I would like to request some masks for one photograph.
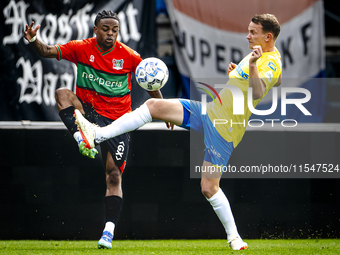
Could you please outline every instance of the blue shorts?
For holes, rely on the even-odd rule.
[[[190,130],[194,130],[204,135],[205,151],[205,156],[204,160],[218,166],[226,166],[228,162],[232,152],[234,149],[233,142],[228,142],[218,133],[210,119],[207,114],[202,115],[201,110],[202,107],[200,102],[191,100],[179,99],[183,106],[184,114],[183,121],[181,127]]]

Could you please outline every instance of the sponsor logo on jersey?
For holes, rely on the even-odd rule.
[[[77,76],[77,86],[85,89],[89,89],[97,92],[98,94],[108,96],[120,96],[125,95],[130,92],[128,80],[128,73],[120,74],[115,74],[99,71],[95,69],[90,66],[78,62],[77,67],[78,67]]]
[[[118,60],[114,59],[112,61],[113,65],[113,69],[114,69],[118,70],[123,69],[123,65],[124,61],[123,59]]]
[[[242,70],[242,66],[245,64],[244,59],[238,66],[237,64],[236,70],[237,72],[243,79],[248,80],[249,75]]]
[[[270,68],[275,72],[277,69],[276,65],[271,61],[268,63],[269,68]]]
[[[90,60],[88,61],[93,62],[94,62],[95,57],[92,55],[90,56]]]

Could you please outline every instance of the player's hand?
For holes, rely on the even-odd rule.
[[[34,21],[33,21],[29,27],[26,23],[26,28],[24,32],[24,38],[29,42],[35,35],[36,37],[37,32],[40,27],[40,25],[37,25],[35,29],[33,29]]]
[[[253,50],[251,54],[251,56],[249,60],[249,64],[255,64],[258,59],[262,56],[263,50],[262,52],[262,47],[259,45],[255,45],[253,48]]]
[[[174,128],[174,124],[169,122],[165,122],[166,125],[168,129],[173,130]]]
[[[83,142],[82,141],[79,145],[79,151],[82,155],[92,159],[96,158],[95,157],[97,153],[98,155],[98,151],[95,148],[89,149],[85,147],[85,143]]]
[[[234,70],[237,66],[235,63],[230,62],[230,64],[228,66],[228,76],[230,72]]]

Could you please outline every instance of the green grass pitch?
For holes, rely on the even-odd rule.
[[[90,254],[165,254],[229,254],[262,254],[260,255],[272,254],[340,254],[340,243],[339,239],[300,239],[278,240],[253,239],[249,240],[244,240],[249,244],[249,249],[244,251],[233,251],[227,245],[226,240],[154,240],[114,241],[112,250],[98,250],[96,246],[98,241],[49,241],[27,240],[16,240],[0,241],[0,254],[4,254],[8,255],[15,254]]]

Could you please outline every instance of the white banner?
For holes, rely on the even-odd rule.
[[[175,50],[176,58],[181,74],[193,78],[206,78],[225,77],[227,74],[227,69],[228,65],[231,61],[237,63],[246,55],[250,52],[246,37],[248,32],[247,29],[253,15],[246,17],[241,13],[239,13],[239,19],[247,20],[244,27],[237,32],[218,27],[218,24],[212,25],[205,22],[203,17],[197,16],[190,16],[177,8],[184,6],[174,6],[178,1],[167,0],[167,4],[168,10],[175,33]],[[277,16],[281,25],[281,32],[276,42],[276,46],[281,54],[283,66],[283,77],[292,78],[299,78],[304,77],[309,78],[318,76],[320,72],[325,69],[324,46],[324,14],[322,1],[300,1],[305,3],[305,8],[301,7],[301,12],[294,16],[283,22],[279,20],[280,14],[272,13]],[[236,1],[226,0],[224,1],[217,1],[220,5],[212,5],[210,12],[225,8],[232,9]],[[195,2],[191,1],[196,7],[192,6],[191,12],[199,10],[202,15],[209,15],[206,10],[196,9],[201,6]],[[283,0],[275,1],[275,5],[279,6],[287,1]],[[266,6],[261,6],[257,9],[263,9],[270,12]],[[185,7],[190,8],[190,0]],[[263,5],[269,1],[264,1]],[[295,8],[293,4],[290,8]]]
[[[228,78],[227,71],[230,62],[238,64],[250,51],[246,37],[248,33],[248,26],[254,14],[270,13],[276,16],[281,26],[281,32],[276,42],[276,46],[281,53],[282,67],[283,71],[282,75],[283,79],[294,78],[284,83],[280,87],[298,87],[303,86],[311,91],[317,91],[311,99],[320,107],[324,107],[324,92],[315,87],[306,86],[310,79],[317,77],[323,77],[325,73],[325,60],[324,11],[323,2],[319,0],[277,0],[274,5],[272,0],[253,1],[241,0],[237,1],[225,0],[206,1],[202,0],[189,0],[185,1],[175,0],[167,0],[167,6],[174,33],[174,43],[176,62],[183,79],[222,78]],[[270,92],[259,105],[265,105],[273,101]],[[186,87],[194,100],[197,94],[187,81]],[[319,122],[322,118],[322,114],[313,120]],[[278,98],[280,99],[280,92]]]

